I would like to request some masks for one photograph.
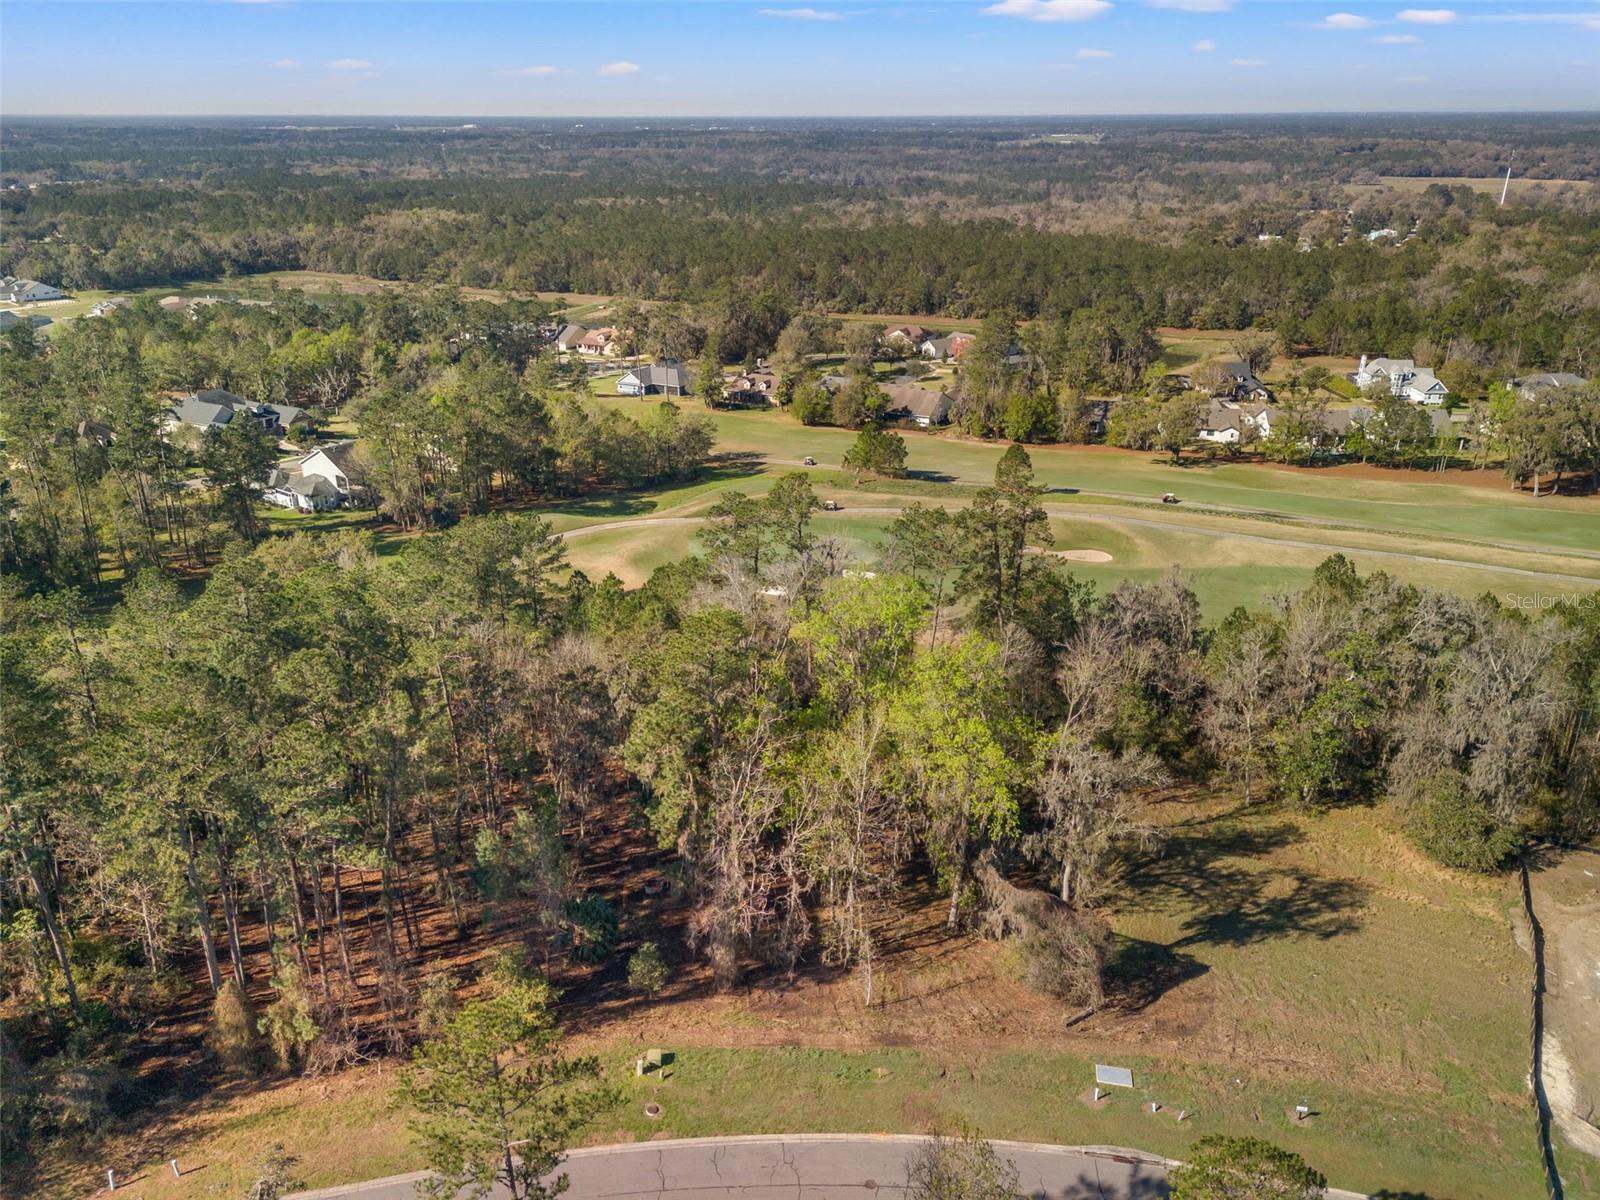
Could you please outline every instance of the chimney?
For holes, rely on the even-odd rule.
[[[1363,354],[1360,360],[1359,369],[1364,372],[1366,369],[1368,361],[1368,355]]]

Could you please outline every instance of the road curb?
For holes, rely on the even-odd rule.
[[[716,1137],[660,1139],[575,1148],[565,1153],[568,1160],[628,1153],[645,1153],[662,1149],[720,1145],[779,1144],[801,1142],[819,1142],[916,1145],[926,1141],[926,1134],[843,1134],[799,1133],[795,1134],[759,1134]],[[1066,1145],[990,1139],[990,1144],[1003,1155],[1006,1151],[1102,1158],[1166,1168],[1181,1166],[1181,1161],[1137,1149],[1106,1145]],[[289,1194],[283,1200],[348,1200],[367,1191],[421,1181],[430,1173],[422,1171]],[[1328,1200],[1368,1200],[1365,1194],[1330,1188],[1327,1192]]]

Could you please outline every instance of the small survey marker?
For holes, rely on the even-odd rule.
[[[1134,1084],[1131,1070],[1126,1068],[1095,1064],[1095,1080],[1098,1085],[1132,1088]]]

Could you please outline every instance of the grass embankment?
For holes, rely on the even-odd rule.
[[[1211,1132],[1252,1133],[1296,1148],[1340,1186],[1456,1200],[1536,1200],[1543,1192],[1526,1077],[1529,958],[1516,946],[1509,921],[1517,900],[1510,880],[1460,876],[1422,861],[1381,811],[1351,810],[1314,817],[1268,810],[1229,815],[1218,802],[1163,804],[1173,834],[1164,851],[1132,867],[1110,906],[1120,938],[1115,970],[1126,1004],[1065,1030],[1062,1009],[1019,988],[996,945],[980,941],[935,946],[913,939],[880,962],[880,1003],[864,1010],[856,981],[807,976],[722,996],[687,987],[593,1020],[575,1047],[602,1055],[625,1099],[590,1131],[588,1142],[755,1132],[919,1132],[962,1117],[992,1136],[1072,1144],[1112,1142],[1181,1157],[1191,1139]],[[297,1153],[306,1185],[321,1186],[417,1168],[401,1114],[386,1107],[394,1070],[375,1066],[333,1077],[223,1092],[140,1138],[139,1172],[125,1146],[120,1166],[130,1195],[184,1199],[243,1193],[251,1166],[274,1141]],[[1137,1087],[1096,1112],[1079,1102],[1096,1060],[1132,1067]],[[45,1170],[36,1195],[80,1195],[111,1150]],[[675,1053],[671,1079],[633,1078],[632,1060],[650,1046]],[[1318,1114],[1306,1128],[1292,1128],[1285,1110],[1303,1100]],[[1597,1173],[1579,1161],[1568,1195],[1584,1195]],[[1191,1111],[1185,1123],[1140,1108],[1148,1100]],[[161,1164],[174,1153],[190,1173],[175,1181]],[[650,1098],[664,1105],[659,1122],[641,1113]]]

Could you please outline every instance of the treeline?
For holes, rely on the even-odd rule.
[[[1513,152],[1519,174],[1538,179],[1600,179],[1600,135],[1591,119],[1556,115],[1364,115],[1356,116],[1082,117],[1064,130],[1060,118],[754,120],[733,126],[684,120],[564,120],[418,121],[414,126],[307,119],[288,126],[251,119],[144,120],[123,122],[13,119],[8,124],[4,180],[210,179],[269,173],[341,174],[374,178],[468,175],[590,177],[623,194],[643,195],[656,186],[752,179],[803,190],[844,187],[866,199],[976,195],[992,201],[1045,200],[1065,192],[1098,199],[1120,190],[1160,188],[1191,203],[1222,200],[1259,190],[1259,170],[1268,165],[1274,178],[1310,183],[1391,176],[1495,177]]]
[[[407,1042],[459,980],[427,969],[425,922],[523,943],[531,963],[604,962],[625,924],[653,948],[628,974],[648,996],[663,985],[662,932],[584,883],[580,867],[622,812],[614,798],[619,766],[689,911],[686,947],[725,984],[756,968],[792,972],[818,962],[856,970],[868,1004],[884,920],[934,887],[949,925],[1012,939],[1029,983],[1075,1006],[1098,1006],[1130,983],[1104,916],[1129,857],[1159,838],[1143,800],[1173,780],[1220,780],[1246,804],[1392,804],[1419,845],[1449,866],[1493,871],[1532,838],[1586,838],[1600,831],[1600,606],[1593,596],[1541,615],[1410,587],[1330,558],[1306,590],[1207,627],[1181,574],[1097,596],[1042,553],[1050,534],[1026,453],[1014,446],[966,509],[910,508],[894,522],[871,573],[810,527],[818,504],[804,475],[782,477],[764,498],[727,495],[710,515],[704,556],[667,565],[636,592],[565,569],[560,541],[534,517],[475,516],[380,560],[357,534],[234,545],[193,599],[158,571],[144,571],[103,619],[72,590],[6,601],[0,651],[7,706],[0,913],[4,913],[8,1143],[106,1119],[117,1097],[117,1054],[129,1033],[179,1001],[182,965],[198,961],[217,1002],[212,1042],[227,1065],[321,1071]],[[273,952],[269,979],[243,948],[263,936]],[[354,876],[372,900],[352,918]]]
[[[714,440],[710,418],[662,404],[636,420],[589,403],[585,374],[556,364],[539,331],[544,305],[467,303],[448,293],[335,297],[314,305],[297,292],[278,292],[270,305],[216,304],[167,313],[148,297],[107,319],[82,319],[46,342],[20,324],[4,335],[0,381],[0,435],[6,443],[0,565],[8,577],[33,588],[95,585],[111,570],[124,577],[149,566],[207,569],[230,541],[256,542],[265,534],[257,502],[284,451],[249,421],[237,418],[218,432],[162,428],[175,396],[209,388],[225,388],[253,402],[303,406],[310,420],[284,435],[308,449],[328,421],[361,419],[364,436],[355,453],[362,482],[357,494],[407,529],[441,524],[504,503],[569,496],[588,490],[685,480],[705,467]]]
[[[1054,233],[1000,217],[910,216],[893,203],[847,218],[825,204],[780,203],[781,190],[666,189],[649,202],[597,203],[534,183],[431,180],[354,183],[336,179],[260,181],[247,188],[170,186],[54,188],[9,199],[4,269],[74,287],[132,287],[239,272],[300,268],[370,275],[383,280],[705,301],[727,294],[766,295],[783,308],[980,317],[998,312],[1059,317],[1109,302],[1134,304],[1153,325],[1272,329],[1318,353],[1403,355],[1422,337],[1444,347],[1459,343],[1513,366],[1593,372],[1600,355],[1600,312],[1587,295],[1600,214],[1556,213],[1525,208],[1494,209],[1485,197],[1418,197],[1416,211],[1428,215],[1417,236],[1399,247],[1375,247],[1359,237],[1338,246],[1336,221],[1305,254],[1291,240],[1261,246],[1234,224],[1171,241],[1153,234]]]

